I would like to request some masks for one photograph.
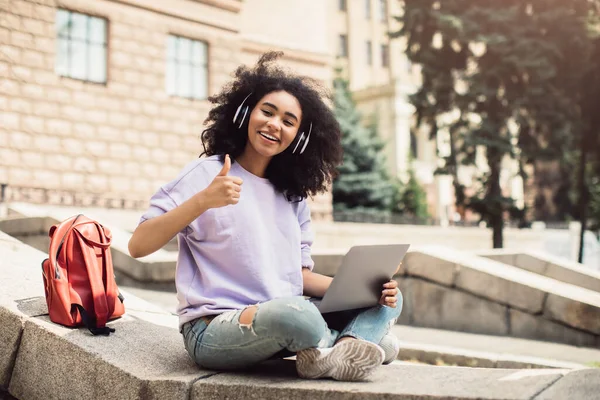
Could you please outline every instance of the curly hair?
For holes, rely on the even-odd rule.
[[[221,92],[208,98],[209,102],[214,104],[204,123],[207,127],[200,136],[205,150],[200,156],[220,155],[223,160],[226,153],[234,160],[244,152],[248,138],[248,117],[240,130],[233,124],[233,116],[245,97],[251,94],[246,103],[252,111],[260,99],[271,92],[284,91],[296,97],[302,109],[302,120],[298,132],[307,132],[309,123],[313,122],[309,145],[301,155],[292,153],[292,146],[272,158],[267,168],[265,177],[289,200],[308,197],[327,190],[328,186],[337,175],[337,167],[342,161],[341,133],[339,125],[332,112],[322,99],[330,97],[328,92],[314,79],[295,75],[274,64],[275,60],[282,56],[283,52],[269,52],[262,55],[254,68],[241,66],[236,69],[233,81],[224,86]]]

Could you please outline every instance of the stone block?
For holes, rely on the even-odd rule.
[[[567,298],[553,294],[549,294],[545,304],[544,313],[546,317],[563,323],[569,326],[596,334],[600,334],[600,307],[587,302],[577,301],[577,298]],[[595,293],[590,291],[590,294],[597,294]]]
[[[12,218],[0,220],[0,231],[16,237],[21,236],[38,235],[42,234],[47,236],[49,229],[56,221],[50,218],[42,217],[25,217],[23,218]]]
[[[508,335],[508,325],[506,315],[506,307],[483,298],[460,291],[410,277],[401,286],[408,310],[410,324],[416,326],[497,335]]]
[[[583,332],[554,322],[544,318],[544,315],[533,315],[519,311],[520,310],[510,309],[510,336],[539,340],[545,340],[549,341],[569,344],[577,346],[584,346],[595,347],[597,338],[592,334]]]
[[[17,238],[27,245],[40,251],[47,253],[49,248],[50,239],[48,235],[47,234],[43,235],[21,236]]]
[[[401,314],[397,321],[398,324],[405,325],[411,325],[412,305],[411,300],[404,294],[410,290],[409,287],[411,280],[410,278],[402,277],[397,277],[394,279],[398,282],[398,286],[403,296],[403,304]]]
[[[587,267],[571,268],[566,265],[562,265],[549,262],[546,271],[546,276],[560,281],[598,292],[600,292],[600,273]]]
[[[0,280],[0,305],[6,306],[12,309],[16,309],[16,300],[27,299],[40,296],[44,294],[41,269],[41,262],[47,257],[45,253],[34,249],[15,239],[1,232],[0,233],[0,272],[2,278]]]
[[[452,261],[417,251],[414,251],[407,254],[403,263],[403,267],[408,275],[420,277],[448,286],[452,286],[458,269],[458,266]]]
[[[564,258],[554,256],[550,254],[536,251],[527,253],[530,257],[534,257],[547,263],[545,275],[550,278],[598,292],[600,292],[600,272],[587,266],[581,264]]]
[[[482,257],[506,264],[515,266],[515,254],[510,254],[494,253],[482,251],[483,252],[477,252],[476,254]]]
[[[496,368],[496,360],[491,357],[487,358],[470,354],[461,354],[457,352],[452,353],[446,349],[434,349],[414,348],[406,347],[401,344],[400,351],[398,357],[401,360],[418,360],[419,362],[434,365],[459,366],[465,366],[475,368]]]
[[[198,368],[191,360],[183,347],[183,340],[177,330],[140,320],[129,314],[122,318],[109,324],[117,330],[110,337],[93,336],[83,329],[70,329],[49,322],[47,317],[32,318],[26,322],[9,389],[10,393],[19,398],[35,399],[62,398],[67,392],[71,398],[82,398],[157,399],[161,398],[186,399],[192,382],[213,373]]]
[[[512,399],[530,399],[546,387],[562,377],[563,371],[559,370],[518,371],[501,369],[491,369],[413,365],[390,365],[379,368],[368,382],[338,382],[331,380],[301,380],[297,378],[293,361],[283,361],[265,363],[249,372],[220,374],[198,381],[192,387],[191,400],[235,399],[233,398],[273,400],[285,399],[290,400],[359,400],[402,399]]]
[[[600,369],[582,369],[568,372],[564,377],[553,384],[532,399],[534,400],[581,399],[597,399],[600,392]]]
[[[334,276],[341,265],[345,255],[345,251],[339,251],[331,250],[329,251],[324,251],[316,252],[316,251],[312,254],[312,258],[315,264],[314,270],[315,272],[329,276]]]
[[[546,271],[548,264],[546,261],[532,256],[526,253],[522,253],[517,255],[516,253],[514,266],[545,276],[546,276]]]
[[[460,269],[456,281],[456,286],[469,292],[489,299],[499,303],[525,310],[531,313],[536,313],[541,312],[545,293],[541,290],[534,287],[527,286],[515,281],[487,273],[487,271],[481,271],[463,266]],[[497,264],[501,267],[504,264]]]
[[[7,390],[9,385],[23,329],[24,321],[23,317],[5,307],[0,306],[0,389]]]

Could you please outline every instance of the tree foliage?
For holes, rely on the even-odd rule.
[[[377,134],[377,124],[375,119],[365,126],[353,100],[346,80],[339,77],[334,80],[334,111],[342,132],[342,144],[344,151],[343,164],[339,167],[340,174],[333,184],[333,203],[335,211],[345,211],[352,210],[364,212],[374,212],[389,213],[394,188],[386,171],[385,158],[382,151],[384,144]]]
[[[410,99],[416,108],[418,124],[428,126],[433,137],[443,129],[450,134],[451,154],[446,160],[445,171],[454,176],[457,199],[478,213],[493,228],[493,247],[502,247],[504,218],[514,207],[514,199],[504,196],[500,186],[501,163],[506,156],[517,158],[521,166],[538,159],[558,158],[563,148],[572,146],[575,133],[581,131],[577,96],[590,54],[590,41],[586,22],[598,1],[578,0],[565,1],[559,0],[404,0],[404,14],[399,18],[403,28],[394,36],[404,36],[407,42],[406,53],[410,61],[422,67],[422,86]],[[488,168],[481,178],[481,190],[472,197],[465,196],[456,173],[458,165],[474,165],[478,149],[484,153]]]

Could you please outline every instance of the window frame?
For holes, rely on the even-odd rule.
[[[390,64],[390,48],[389,44],[382,43],[380,47],[381,57],[381,66],[384,68],[389,68]]]
[[[368,66],[372,66],[373,64],[373,48],[372,41],[370,40],[365,41],[366,55],[367,64]]]
[[[348,58],[348,35],[344,34],[339,34],[338,37],[338,57]]]
[[[108,81],[108,70],[109,25],[109,19],[105,17],[68,9],[69,8],[57,8],[55,14],[55,50],[54,73],[61,77],[102,85],[106,85]],[[91,66],[95,64],[92,60],[91,50],[99,50],[102,58],[103,68],[101,79],[94,79]],[[75,45],[81,45],[85,54],[78,57],[83,57],[84,71],[82,75],[75,71],[74,60],[82,60],[76,59],[73,52]],[[85,31],[82,38],[75,35],[73,21],[73,15],[85,18]],[[102,25],[102,38],[99,42],[94,39],[91,25],[97,21],[101,21]],[[59,23],[63,18],[60,14],[66,14],[67,22],[66,27],[67,29],[66,34],[60,30]],[[66,55],[59,49],[66,45]]]
[[[387,0],[379,0],[379,12],[380,22],[387,22],[388,15],[387,4]]]
[[[171,32],[167,34],[165,64],[165,91],[169,96],[182,98],[190,100],[205,101],[209,96],[210,77],[209,70],[209,53],[210,47],[208,41],[189,37]],[[194,71],[199,68],[204,74],[203,81],[199,83],[203,86],[203,91],[199,94],[194,92],[196,75]],[[183,85],[189,88],[190,92],[186,93],[181,91],[181,84],[180,80],[183,76],[180,72],[183,68],[187,69],[187,76],[191,79],[186,86],[185,82]],[[181,58],[179,45],[189,46],[189,52],[186,59]],[[201,50],[203,50],[203,54],[194,54],[195,45],[199,45]],[[195,56],[200,58],[200,64],[194,61]],[[175,49],[170,47],[173,40],[175,44]]]

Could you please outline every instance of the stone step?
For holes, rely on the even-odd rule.
[[[569,368],[574,369],[593,366],[597,366],[600,359],[600,350],[566,345],[562,344],[501,336],[485,335],[400,325],[396,325],[392,330],[402,343],[399,359],[406,360],[414,359],[426,363],[436,365],[453,365],[492,368]]]
[[[396,277],[404,296],[404,311],[399,322],[408,325],[495,335],[502,335],[560,342],[580,346],[596,347],[600,345],[600,293],[469,253],[441,246],[413,246],[405,258],[402,269]],[[131,233],[115,225],[108,225],[101,214],[95,215],[90,208],[85,214],[107,225],[113,232],[112,250],[115,269],[137,281],[165,284],[174,280],[176,253],[162,250],[142,259],[133,259],[128,255],[127,244]],[[74,208],[53,206],[38,206],[23,204],[14,204],[9,207],[13,212],[32,217],[62,220],[74,215]],[[343,251],[330,250],[321,254],[316,250],[314,255],[316,272],[334,275],[344,255]],[[47,227],[48,219],[38,222],[34,226]],[[24,228],[16,229],[14,220],[12,229],[22,233]],[[5,229],[6,222],[0,222],[0,229]],[[31,236],[24,235],[24,241]]]
[[[512,249],[490,249],[475,251],[474,254],[510,265],[554,279],[599,292],[600,292],[600,271],[596,270],[584,265],[564,258],[558,257],[538,251],[519,251]]]
[[[127,315],[109,324],[117,330],[109,337],[93,337],[84,329],[69,329],[50,322],[46,313],[40,267],[44,254],[0,232],[0,371],[0,389],[19,399],[33,399],[64,398],[67,392],[69,398],[168,399],[213,399],[222,398],[239,399],[256,398],[271,400],[283,398],[294,399],[421,399],[588,399],[600,390],[600,371],[595,369],[566,370],[560,369],[518,370],[408,365],[382,366],[367,383],[350,383],[325,380],[314,381],[302,380],[297,377],[293,361],[285,360],[268,362],[244,372],[226,373],[201,369],[192,362],[185,352],[182,339],[176,328],[177,322],[174,316],[130,294],[126,294]]]

